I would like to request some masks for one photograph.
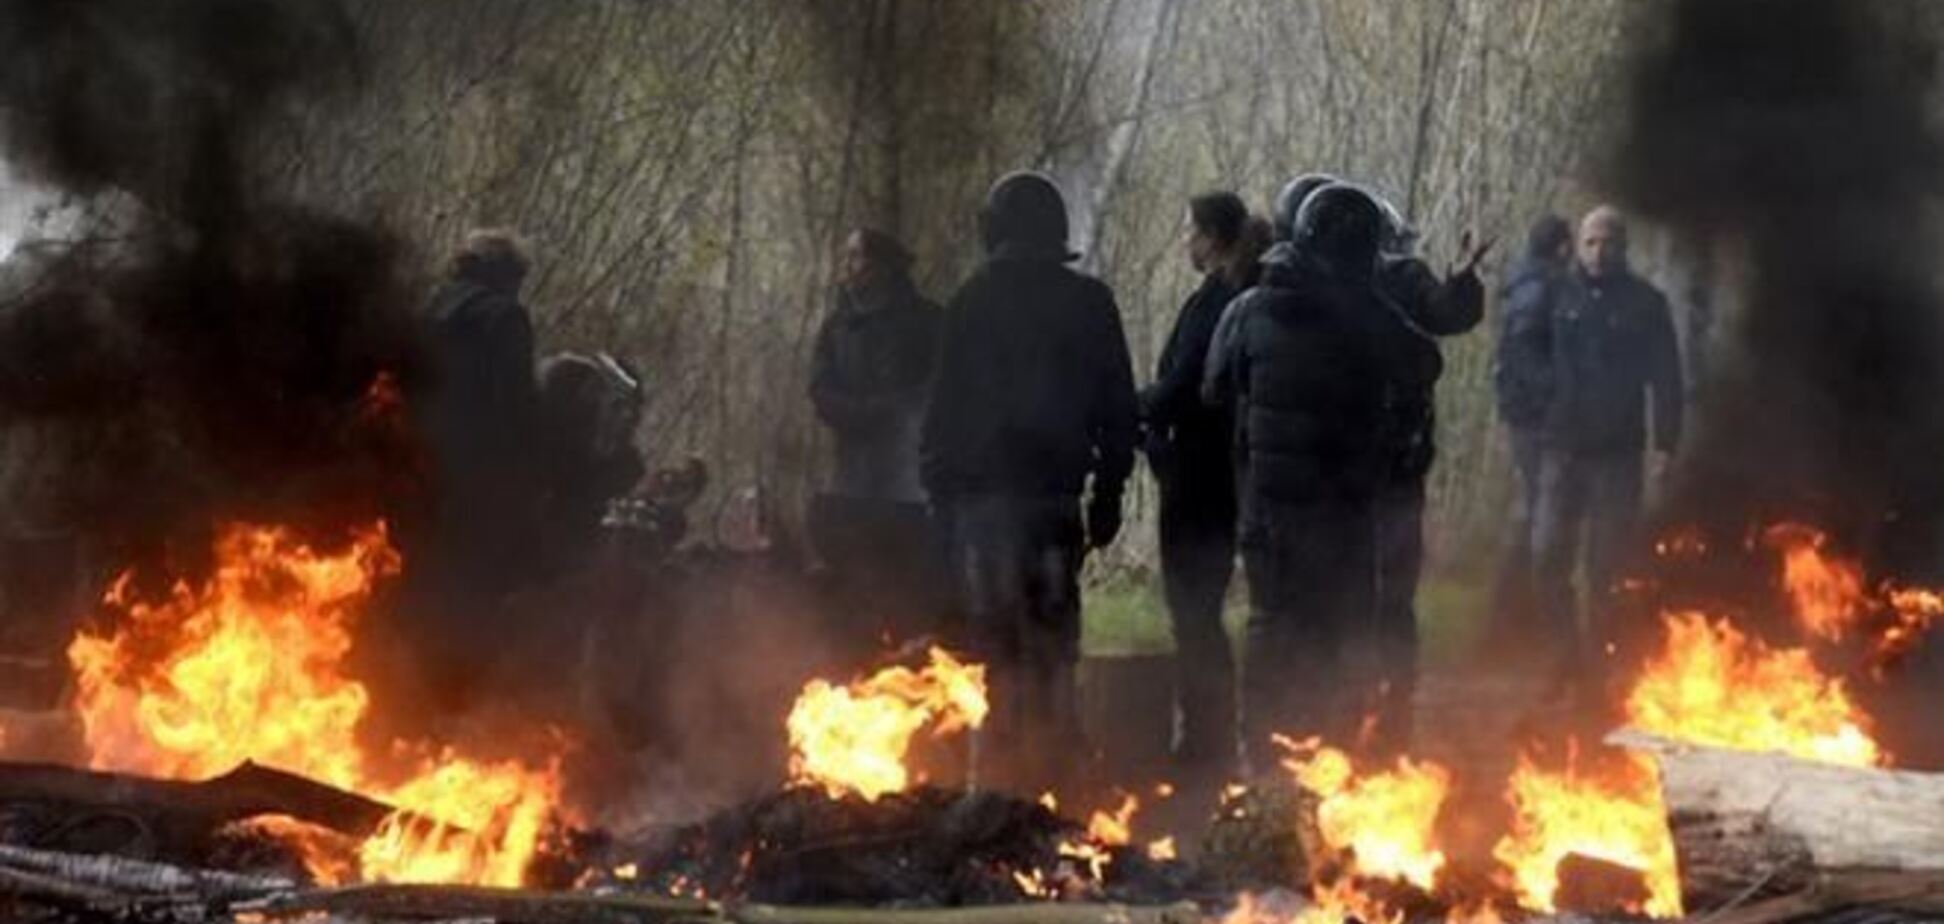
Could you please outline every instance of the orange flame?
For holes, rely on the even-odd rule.
[[[1828,763],[1865,766],[1880,764],[1883,755],[1867,730],[1867,719],[1852,701],[1842,681],[1824,676],[1803,649],[1773,649],[1724,622],[1712,621],[1699,612],[1666,615],[1667,644],[1634,685],[1625,704],[1631,726],[1678,741],[1756,752],[1777,752]]]
[[[1563,773],[1543,771],[1523,757],[1508,784],[1507,797],[1515,811],[1511,832],[1496,845],[1493,855],[1510,871],[1513,889],[1522,906],[1544,912],[1556,912],[1559,864],[1573,853],[1643,872],[1649,896],[1644,908],[1632,909],[1656,917],[1678,917],[1681,913],[1680,890],[1675,854],[1656,771],[1649,759],[1631,755],[1617,772],[1597,779],[1581,774],[1573,761]]]
[[[1132,819],[1140,807],[1140,800],[1132,794],[1125,794],[1119,807],[1111,812],[1098,810],[1091,814],[1086,832],[1091,840],[1109,846],[1124,846],[1132,841]]]
[[[1221,918],[1221,924],[1343,924],[1347,921],[1359,921],[1365,924],[1403,924],[1404,914],[1361,888],[1352,879],[1344,878],[1314,888],[1308,902],[1302,908],[1290,910],[1277,908],[1248,893],[1240,896],[1236,907]]]
[[[1429,890],[1447,858],[1434,844],[1435,823],[1451,785],[1450,773],[1438,764],[1400,758],[1393,770],[1359,776],[1347,753],[1314,740],[1299,743],[1280,737],[1275,740],[1290,753],[1282,763],[1302,785],[1320,797],[1317,814],[1320,835],[1331,849],[1351,855],[1356,873],[1370,877],[1399,879]]]
[[[359,849],[362,878],[518,886],[540,842],[540,828],[560,796],[558,767],[537,771],[515,764],[487,764],[442,751],[400,785],[376,780],[357,730],[370,704],[367,689],[343,671],[358,616],[377,581],[398,572],[401,564],[382,523],[356,534],[346,551],[321,554],[279,527],[230,526],[217,538],[214,575],[198,587],[181,581],[160,602],[134,599],[130,574],[115,581],[104,601],[126,615],[112,632],[81,631],[67,651],[78,682],[75,700],[94,768],[198,779],[223,772],[249,759],[386,801],[400,810]],[[440,830],[439,836],[410,837],[404,832],[428,824]]]
[[[895,666],[841,688],[819,679],[810,681],[796,701],[786,721],[792,749],[790,772],[794,783],[822,786],[833,799],[854,793],[870,801],[907,789],[912,780],[905,759],[916,733],[929,725],[938,736],[981,725],[988,711],[984,665],[962,663],[937,646],[929,650],[929,664],[918,671]]]
[[[1826,554],[1827,536],[1821,531],[1800,524],[1784,523],[1772,527],[1764,533],[1767,543],[1781,552],[1783,557],[1782,584],[1791,600],[1798,621],[1804,629],[1816,637],[1833,641],[1841,638],[1854,627],[1866,610],[1867,596],[1861,567],[1858,563]]]

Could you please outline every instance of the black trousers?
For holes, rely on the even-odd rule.
[[[1232,477],[1224,460],[1220,472],[1171,471],[1160,480],[1159,545],[1163,583],[1176,650],[1176,705],[1179,721],[1174,753],[1183,760],[1222,768],[1232,763],[1236,753],[1236,674],[1233,651],[1222,620],[1225,598],[1234,570],[1236,551],[1236,506]]]
[[[1493,594],[1494,638],[1508,640],[1531,637],[1536,633],[1543,633],[1536,593],[1534,530],[1540,498],[1540,472],[1543,451],[1542,434],[1535,428],[1514,427],[1508,430],[1515,483],[1515,493]]]
[[[1077,779],[1087,749],[1082,739],[1077,684],[1081,629],[1078,577],[1085,550],[1078,498],[981,495],[951,501],[952,557],[957,574],[968,646],[987,666],[991,711],[978,737],[973,769],[982,784],[1024,792],[1056,790]]]
[[[1252,504],[1242,520],[1241,545],[1250,585],[1251,607],[1242,681],[1244,749],[1254,771],[1273,766],[1279,752],[1270,742],[1274,734],[1300,738],[1316,735],[1333,742],[1355,743],[1361,715],[1382,672],[1381,636],[1376,630],[1376,550],[1373,505],[1327,500],[1308,504]]]
[[[1426,495],[1422,477],[1389,486],[1378,498],[1374,510],[1376,569],[1375,602],[1377,622],[1374,626],[1378,673],[1363,715],[1375,719],[1368,744],[1378,754],[1401,754],[1409,750],[1414,727],[1414,706],[1419,648],[1416,600],[1424,563],[1423,525]]]
[[[830,568],[832,593],[827,605],[830,633],[846,652],[866,660],[885,649],[920,637],[940,635],[948,630],[946,595],[939,590],[945,581],[941,550],[925,505],[884,499],[821,495],[812,505],[809,525],[819,553]]]

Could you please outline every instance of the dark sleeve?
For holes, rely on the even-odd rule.
[[[1138,410],[1131,359],[1118,308],[1111,293],[1103,284],[1099,290],[1100,344],[1097,393],[1090,426],[1096,455],[1093,490],[1096,495],[1118,495],[1132,470],[1139,431]]]
[[[1386,293],[1403,308],[1410,321],[1426,333],[1436,336],[1451,336],[1468,332],[1482,320],[1484,295],[1482,283],[1473,271],[1442,278],[1422,259],[1406,258],[1391,263],[1386,272]]]
[[[1652,393],[1655,446],[1660,451],[1672,453],[1677,449],[1682,436],[1685,405],[1685,386],[1678,342],[1667,301],[1656,292],[1648,333],[1649,386]]]
[[[513,298],[498,298],[490,305],[485,333],[484,357],[494,413],[509,427],[530,434],[539,424],[535,336],[531,320],[524,306]]]
[[[1246,358],[1242,347],[1244,318],[1248,310],[1249,301],[1246,295],[1230,302],[1223,312],[1212,335],[1204,366],[1204,377],[1201,387],[1202,400],[1207,404],[1215,406],[1228,406],[1234,402],[1237,394],[1237,383],[1246,372]]]
[[[1506,422],[1515,426],[1531,426],[1540,423],[1553,392],[1553,365],[1549,286],[1543,278],[1525,278],[1515,283],[1505,294],[1503,315],[1494,360],[1494,381],[1499,413]]]
[[[937,358],[921,432],[920,456],[921,480],[929,496],[935,500],[947,497],[952,493],[951,463],[956,452],[958,440],[956,424],[963,419],[961,408],[969,393],[968,367],[963,352],[968,339],[963,335],[966,291],[962,289],[944,310],[938,326],[939,330]]]
[[[1153,424],[1166,425],[1178,420],[1199,403],[1209,345],[1232,292],[1227,286],[1206,284],[1197,291],[1183,308],[1169,342],[1173,361],[1160,377],[1143,393],[1143,415]]]
[[[895,396],[861,393],[846,386],[837,367],[834,352],[834,326],[835,316],[826,318],[817,338],[810,387],[810,395],[819,417],[826,425],[840,432],[866,431],[885,422],[895,410]]]

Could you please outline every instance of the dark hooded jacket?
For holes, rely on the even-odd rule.
[[[1233,425],[1227,409],[1208,405],[1200,397],[1210,343],[1223,312],[1239,291],[1223,273],[1210,273],[1179,311],[1178,319],[1158,360],[1156,381],[1141,393],[1142,414],[1149,432],[1150,461],[1160,477],[1214,483],[1217,488],[1231,475],[1232,464],[1230,443]]]
[[[921,503],[925,499],[919,477],[919,437],[937,352],[941,313],[938,307],[920,296],[907,278],[883,285],[881,292],[861,294],[844,293],[836,310],[827,318],[817,337],[809,392],[819,416],[836,436],[835,494]]]
[[[1667,300],[1656,287],[1626,270],[1596,281],[1577,268],[1565,274],[1551,313],[1553,390],[1547,409],[1544,434],[1548,446],[1573,453],[1609,453],[1639,452],[1646,446],[1649,397],[1653,406],[1654,448],[1669,453],[1677,448],[1683,425],[1684,385],[1677,338]]]
[[[531,471],[533,460],[538,400],[534,333],[528,310],[520,301],[516,283],[461,271],[434,296],[430,311],[430,341],[437,378],[425,415],[426,429],[451,487],[462,492],[470,486],[497,491]]]
[[[1528,254],[1514,261],[1506,271],[1501,298],[1502,316],[1493,367],[1493,381],[1499,417],[1510,427],[1523,430],[1535,429],[1543,425],[1554,390],[1551,302],[1563,283],[1563,271],[1552,259]]]
[[[1104,283],[1068,268],[1065,207],[1052,183],[1032,174],[1015,174],[996,184],[983,217],[988,257],[958,291],[945,310],[939,364],[923,432],[923,484],[933,498],[991,494],[1055,497],[1080,495],[1091,475],[1095,494],[1118,495],[1131,471],[1138,424],[1131,363],[1115,300]]]
[[[1443,279],[1422,260],[1411,256],[1388,256],[1379,261],[1378,287],[1403,320],[1396,342],[1398,392],[1386,421],[1391,452],[1390,473],[1399,484],[1416,485],[1427,476],[1436,456],[1436,386],[1444,370],[1444,359],[1435,338],[1465,334],[1477,326],[1483,315],[1483,286],[1475,273],[1466,272]]]
[[[1407,331],[1396,308],[1379,295],[1372,279],[1341,279],[1305,257],[1295,247],[1282,242],[1265,254],[1262,281],[1232,303],[1215,335],[1207,365],[1204,396],[1211,404],[1234,406],[1238,421],[1236,438],[1244,476],[1240,491],[1246,520],[1264,505],[1368,501],[1389,479],[1393,448],[1385,423],[1400,389],[1399,350]]]

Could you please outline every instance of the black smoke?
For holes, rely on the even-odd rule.
[[[190,549],[211,525],[234,518],[333,528],[391,513],[410,494],[415,452],[388,385],[410,388],[420,367],[397,242],[381,230],[286,201],[275,192],[276,157],[301,156],[287,133],[299,114],[356,90],[360,68],[356,30],[345,10],[331,0],[6,0],[0,3],[0,154],[23,177],[61,192],[84,216],[74,241],[39,245],[9,261],[0,308],[0,421],[43,469],[20,476],[7,492],[110,556],[180,538]]]
[[[1819,521],[1883,558],[1886,567],[1914,567],[1936,549],[1944,525],[1944,327],[1933,268],[1937,243],[1929,216],[1939,177],[1939,144],[1929,117],[1936,50],[1923,4],[1834,0],[1683,0],[1654,8],[1670,12],[1642,43],[1632,69],[1627,129],[1613,159],[1611,182],[1623,201],[1656,222],[1714,244],[1744,288],[1713,377],[1700,384],[1701,415],[1670,514],[1677,520],[1711,524],[1727,535],[1781,517]]]

